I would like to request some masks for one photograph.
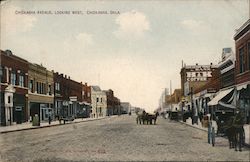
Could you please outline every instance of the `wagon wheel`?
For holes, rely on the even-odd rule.
[[[212,137],[211,136],[212,140],[212,145],[214,148],[215,142],[215,131],[213,126],[212,129],[211,135]]]

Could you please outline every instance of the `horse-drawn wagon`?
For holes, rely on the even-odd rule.
[[[150,114],[145,112],[144,110],[142,113],[138,113],[137,116],[136,120],[137,124],[154,124],[152,123],[156,124],[156,121],[159,114],[158,112],[154,114]]]

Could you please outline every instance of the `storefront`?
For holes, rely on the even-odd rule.
[[[249,124],[250,122],[250,84],[249,82],[244,84],[238,85],[236,86],[238,98],[238,103],[239,107],[241,110],[243,112],[246,123]]]

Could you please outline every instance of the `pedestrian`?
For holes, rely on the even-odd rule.
[[[49,110],[48,114],[49,126],[51,123],[51,111]]]
[[[236,139],[235,143],[236,141],[235,151],[237,151],[237,144],[239,147],[239,151],[242,151],[243,137],[244,130],[243,126],[244,124],[244,120],[242,116],[239,108],[236,109],[236,114],[233,121],[233,126],[235,129],[235,135]]]

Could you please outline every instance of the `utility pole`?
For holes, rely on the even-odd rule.
[[[172,112],[172,83],[170,79],[170,112]]]

